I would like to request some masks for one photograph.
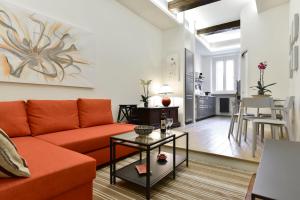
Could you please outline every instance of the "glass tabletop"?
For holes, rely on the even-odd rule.
[[[132,143],[143,145],[153,145],[157,143],[161,142],[165,140],[170,139],[174,136],[177,137],[179,137],[187,133],[184,133],[186,132],[172,130],[168,130],[168,132],[166,133],[161,133],[159,129],[158,130],[154,130],[152,133],[147,136],[141,136],[135,133],[134,131],[126,133],[113,136],[110,137],[115,140],[119,140]]]

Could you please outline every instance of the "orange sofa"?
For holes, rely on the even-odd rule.
[[[0,102],[0,126],[11,138],[16,145],[19,152],[27,162],[32,176],[28,178],[14,178],[0,179],[0,199],[15,200],[41,200],[45,199],[64,200],[87,200],[92,199],[92,184],[96,174],[96,167],[108,163],[110,158],[109,151],[109,138],[113,135],[132,131],[135,125],[113,123],[110,100],[82,99],[76,100],[36,100],[4,102]],[[135,152],[135,149],[120,146],[117,150],[117,157],[124,157]]]

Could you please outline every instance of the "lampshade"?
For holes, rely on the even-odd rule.
[[[159,94],[169,94],[173,92],[171,88],[168,84],[163,84],[165,85],[162,85],[159,91]]]

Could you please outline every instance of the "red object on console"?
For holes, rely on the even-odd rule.
[[[168,107],[171,103],[171,99],[168,97],[163,97],[162,102],[163,106]]]

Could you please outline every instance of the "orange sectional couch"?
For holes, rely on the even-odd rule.
[[[15,200],[41,200],[45,199],[66,200],[87,200],[92,199],[92,184],[96,174],[96,166],[102,165],[109,162],[109,138],[113,135],[133,131],[134,125],[126,124],[114,124],[111,109],[111,100],[79,99],[77,100],[36,100],[4,102],[0,102],[0,126],[10,137],[17,147],[20,154],[27,162],[32,176],[28,178],[14,178],[0,179],[0,199]],[[117,147],[118,157],[123,157],[135,152],[135,148]]]

